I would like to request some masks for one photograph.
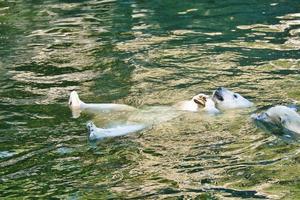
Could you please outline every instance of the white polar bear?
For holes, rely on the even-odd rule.
[[[211,97],[207,95],[203,94],[198,94],[188,101],[183,101],[176,104],[172,106],[154,106],[145,108],[129,114],[128,120],[132,124],[123,124],[115,127],[107,128],[99,128],[95,126],[92,122],[87,122],[87,127],[89,135],[89,139],[92,140],[101,139],[109,137],[114,137],[121,136],[141,131],[150,128],[154,125],[169,121],[177,117],[183,113],[178,111],[189,111],[193,112],[202,111],[209,114],[216,114],[220,112],[219,110],[215,108],[215,104]]]
[[[278,105],[270,108],[265,112],[263,112],[259,114],[255,114],[251,115],[251,118],[255,121],[258,126],[266,130],[267,131],[273,132],[279,134],[286,133],[290,134],[288,133],[296,134],[300,136],[300,116],[296,111],[295,109],[287,107],[287,106]]]
[[[213,92],[213,96],[212,98],[215,103],[217,108],[222,110],[231,109],[235,109],[252,107],[254,104],[239,94],[237,93],[235,93],[225,88],[221,87],[219,88]]]
[[[101,104],[89,103],[85,103],[81,101],[76,91],[72,91],[70,95],[69,102],[69,107],[71,108],[73,117],[75,118],[79,117],[82,111],[93,113],[101,112],[124,111],[132,111],[128,115],[128,121],[135,124],[126,124],[120,125],[116,127],[106,128],[97,128],[91,121],[87,124],[89,135],[89,139],[93,140],[96,139],[100,139],[108,137],[113,137],[120,136],[132,133],[137,132],[150,127],[155,124],[157,124],[168,121],[182,114],[178,111],[189,111],[193,112],[202,111],[209,114],[216,114],[220,112],[215,106],[214,102],[210,96],[203,94],[199,94],[195,96],[189,101],[183,101],[176,104],[172,106],[157,106],[145,108],[141,110],[135,108],[127,105],[121,104],[115,104],[107,103]]]

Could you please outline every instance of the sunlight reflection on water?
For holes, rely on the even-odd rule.
[[[214,1],[194,2],[164,1],[144,2],[132,1],[120,2],[111,0],[66,2],[50,1],[32,3],[19,0],[0,3],[0,96],[0,166],[1,170],[0,177],[2,196],[9,198],[21,197],[28,198],[126,198],[212,198],[228,199],[235,198],[289,198],[294,199],[298,198],[299,143],[287,143],[280,138],[256,128],[249,118],[250,114],[277,104],[298,104],[300,96],[299,90],[299,35],[300,15],[297,10],[298,3],[288,0],[276,3],[269,1],[264,2]],[[123,103],[142,108],[148,107],[160,111],[159,106],[169,106],[179,101],[186,100],[198,93],[210,94],[218,86],[227,87],[247,97],[256,104],[255,108],[242,111],[229,111],[215,117],[207,116],[202,113],[187,113],[175,117],[167,110],[161,110],[159,117],[172,116],[172,120],[154,126],[150,129],[137,134],[92,143],[88,142],[85,127],[86,121],[93,119],[97,125],[106,126],[116,123],[124,115],[110,115],[106,113],[95,115],[82,114],[80,118],[74,120],[66,103],[70,91],[77,90],[85,102],[106,102]],[[137,120],[148,117],[146,112],[136,116]]]

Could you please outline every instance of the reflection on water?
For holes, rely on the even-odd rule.
[[[244,198],[262,199],[299,198],[299,142],[288,143],[274,135],[265,133],[254,126],[249,118],[253,110],[227,112],[217,117],[208,117],[198,113],[186,113],[141,133],[118,138],[103,140],[93,144],[88,142],[85,127],[86,121],[94,118],[98,126],[107,126],[115,119],[114,115],[93,116],[85,114],[74,120],[66,103],[71,90],[77,90],[86,102],[108,102],[123,103],[138,107],[169,105],[187,99],[198,93],[209,93],[218,86],[228,87],[255,102],[258,110],[277,104],[298,103],[300,97],[299,88],[300,24],[299,3],[291,0],[257,2],[252,0],[246,2],[234,1],[121,1],[108,0],[66,1],[25,1],[13,0],[0,2],[0,152],[0,168],[1,196],[11,198],[95,198],[100,199],[130,197],[135,198],[200,198],[221,199]]]

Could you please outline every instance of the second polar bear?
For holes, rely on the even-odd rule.
[[[267,111],[257,114],[253,114],[251,117],[258,126],[266,130],[267,131],[278,134],[287,133],[292,133],[292,134],[300,136],[300,116],[296,111],[295,109],[286,106],[278,105],[268,109]]]

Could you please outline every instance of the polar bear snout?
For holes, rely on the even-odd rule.
[[[86,127],[89,133],[94,131],[94,126],[93,122],[89,121],[86,125]]]
[[[224,101],[224,98],[222,94],[222,88],[218,88],[214,93],[213,95],[213,99],[216,99],[220,101]]]
[[[263,113],[256,114],[252,114],[250,117],[254,122],[265,123],[271,124],[275,125],[277,123],[274,123],[274,121],[269,116],[266,112],[261,112]]]

